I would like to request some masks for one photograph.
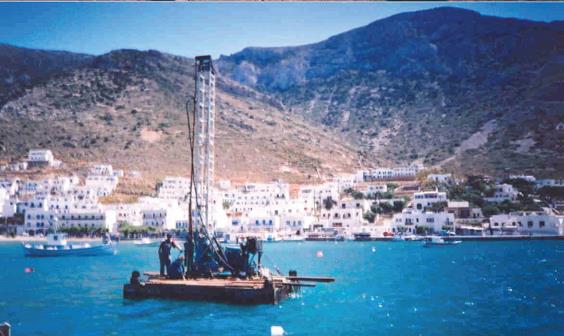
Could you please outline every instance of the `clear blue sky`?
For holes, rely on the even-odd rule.
[[[316,42],[338,33],[367,24],[378,19],[402,12],[448,5],[472,9],[488,15],[523,18],[540,21],[564,20],[564,4],[552,3],[333,3],[0,3],[0,42],[33,48],[66,50],[94,54],[101,54],[118,48],[155,49],[179,55],[190,56],[206,53],[217,56],[236,52],[248,46],[278,46],[297,45]]]

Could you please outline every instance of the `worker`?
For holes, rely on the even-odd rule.
[[[164,276],[168,268],[171,264],[170,255],[172,248],[176,248],[181,251],[181,249],[172,239],[172,234],[168,233],[165,240],[161,242],[158,252],[159,256],[160,266],[160,275]]]
[[[184,256],[180,255],[176,260],[169,265],[167,269],[168,277],[171,279],[180,279],[184,280],[185,278]]]

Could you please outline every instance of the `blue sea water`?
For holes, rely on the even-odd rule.
[[[564,335],[564,241],[509,241],[504,242],[464,242],[457,246],[426,248],[415,242],[265,243],[266,262],[283,270],[295,269],[302,275],[334,276],[337,282],[306,289],[298,296],[275,305],[241,306],[212,303],[159,300],[130,301],[122,298],[122,286],[127,280],[132,270],[157,270],[158,264],[156,247],[137,247],[129,243],[120,243],[119,255],[104,257],[24,258],[19,244],[0,243],[0,319],[11,322],[13,335],[269,335],[271,325],[280,325],[291,335]],[[33,267],[34,273],[24,273],[25,267]],[[323,258],[316,257],[317,251],[323,251]]]

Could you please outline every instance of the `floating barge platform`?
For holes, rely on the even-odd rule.
[[[314,283],[306,283],[299,280],[306,280],[322,282],[333,282],[333,278],[316,278],[284,276],[272,276],[271,278],[257,277],[247,279],[229,278],[204,278],[180,280],[174,280],[152,273],[144,273],[149,278],[145,282],[125,284],[123,288],[123,297],[129,299],[161,298],[181,300],[192,300],[209,301],[239,304],[275,304],[288,297],[290,293],[297,291],[302,287],[315,287]]]

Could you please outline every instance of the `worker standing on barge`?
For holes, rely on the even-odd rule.
[[[183,250],[172,240],[172,236],[169,232],[166,236],[167,238],[163,241],[161,243],[158,250],[160,263],[160,275],[163,276],[167,273],[168,268],[171,264],[170,255],[172,248],[175,248],[181,251]]]

